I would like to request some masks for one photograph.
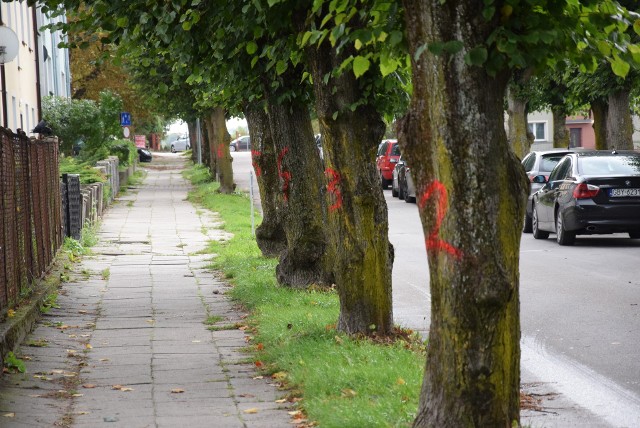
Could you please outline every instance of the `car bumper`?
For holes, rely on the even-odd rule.
[[[564,223],[567,230],[571,231],[575,231],[581,234],[599,234],[633,232],[640,232],[640,204],[636,205],[610,204],[605,205],[601,204],[595,204],[593,201],[589,200],[580,203],[566,210],[564,216]]]

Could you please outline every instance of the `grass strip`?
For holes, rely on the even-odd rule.
[[[413,340],[399,340],[386,344],[375,343],[367,339],[351,338],[337,331],[335,326],[339,313],[338,295],[332,290],[294,290],[278,286],[275,277],[276,259],[263,257],[251,234],[249,198],[243,194],[224,195],[216,192],[218,184],[212,182],[205,167],[193,167],[184,174],[196,186],[189,196],[190,200],[220,214],[224,224],[222,228],[235,236],[229,241],[210,243],[208,250],[214,257],[212,267],[222,272],[233,286],[230,296],[252,312],[247,322],[254,336],[250,347],[253,352],[256,365],[282,382],[290,389],[289,396],[303,398],[298,402],[310,419],[322,427],[401,427],[410,426],[416,414],[425,358],[424,347]]]

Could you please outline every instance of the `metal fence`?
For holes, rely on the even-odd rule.
[[[61,188],[59,176],[59,155],[57,139],[53,138],[42,140],[29,139],[25,134],[15,134],[8,130],[0,127],[0,311],[17,301],[21,291],[27,289],[34,279],[42,276],[52,261],[63,240],[61,209]]]

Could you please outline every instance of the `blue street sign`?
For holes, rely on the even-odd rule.
[[[131,114],[128,112],[121,112],[121,126],[131,126]]]

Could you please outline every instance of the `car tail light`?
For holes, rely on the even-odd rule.
[[[576,188],[574,188],[573,194],[574,198],[579,199],[583,199],[594,198],[598,193],[600,189],[598,186],[593,185],[584,183],[580,183]]]

